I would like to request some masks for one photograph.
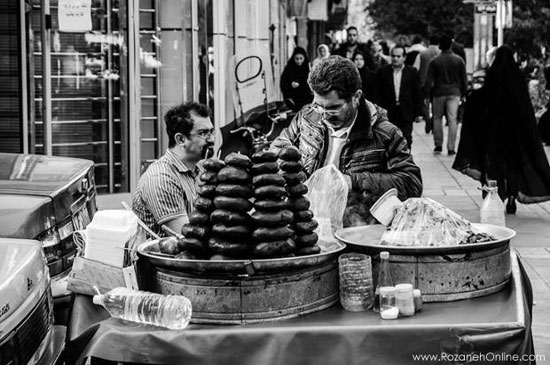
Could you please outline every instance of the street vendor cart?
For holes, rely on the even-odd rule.
[[[67,363],[80,363],[88,356],[117,362],[171,364],[367,364],[412,364],[416,356],[438,356],[443,362],[485,356],[500,364],[517,363],[519,358],[530,364],[534,353],[531,329],[532,292],[529,281],[516,255],[511,253],[512,278],[503,290],[484,297],[451,302],[425,304],[425,310],[416,316],[390,321],[381,320],[374,312],[347,312],[338,304],[328,309],[299,318],[259,324],[222,326],[218,325],[192,324],[184,330],[174,331],[112,319],[101,307],[94,306],[90,297],[77,295],[73,308],[69,335]]]

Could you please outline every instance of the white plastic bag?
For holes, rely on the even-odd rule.
[[[333,240],[335,232],[343,227],[343,217],[347,202],[349,190],[348,185],[342,173],[332,164],[331,164],[315,171],[305,183],[308,188],[308,192],[305,197],[312,203],[310,209],[314,214],[315,219],[319,222],[319,226],[316,231],[320,239],[329,240]]]

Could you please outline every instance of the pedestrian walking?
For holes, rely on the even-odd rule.
[[[307,52],[302,47],[296,47],[294,50],[292,55],[284,69],[282,74],[280,84],[284,99],[291,99],[295,106],[294,109],[296,111],[301,109],[305,105],[311,102],[313,98],[313,95],[308,85],[307,80],[310,70]]]
[[[441,35],[439,42],[439,47],[442,53],[430,62],[428,69],[427,89],[429,90],[433,98],[433,131],[435,148],[433,153],[441,153],[443,142],[443,116],[445,116],[448,124],[448,136],[447,143],[448,155],[455,155],[456,151],[455,147],[457,131],[457,112],[462,97],[466,95],[467,79],[465,65],[464,61],[451,51],[452,39],[449,35]]]
[[[377,82],[376,99],[377,104],[388,111],[388,118],[390,122],[400,128],[405,138],[410,149],[412,145],[412,128],[414,120],[421,114],[420,84],[418,73],[414,67],[405,65],[406,51],[403,46],[396,46],[390,51],[391,59],[391,65],[384,66],[378,70],[376,78]]]
[[[433,120],[431,110],[431,97],[430,92],[427,87],[428,68],[431,61],[440,54],[440,50],[438,46],[439,41],[439,37],[434,34],[429,39],[429,46],[419,54],[420,60],[419,76],[422,100],[421,112],[424,122],[425,120],[425,133],[430,133],[433,128]]]
[[[317,56],[312,62],[312,68],[323,59],[327,58],[331,55],[330,52],[330,48],[325,44],[320,44],[317,48]]]
[[[371,51],[373,55],[374,65],[374,71],[377,71],[379,68],[384,66],[390,64],[390,59],[389,55],[385,55],[384,52],[382,44],[383,41],[376,41],[372,43],[372,49]]]
[[[376,72],[367,68],[365,61],[365,57],[364,52],[358,51],[355,55],[353,60],[357,67],[361,78],[363,95],[368,100],[372,102],[374,101],[376,89]]]
[[[418,71],[420,68],[420,53],[427,49],[423,44],[423,40],[420,35],[416,34],[413,38],[412,44],[407,51],[407,55],[405,61],[405,65],[414,66]]]
[[[508,213],[516,213],[516,199],[523,204],[535,203],[550,200],[550,168],[537,129],[536,119],[529,95],[525,78],[514,59],[512,50],[507,46],[501,46],[496,51],[494,60],[487,71],[484,86],[472,92],[466,103],[463,127],[457,156],[452,167],[486,184],[487,180],[497,180],[500,199],[508,199],[506,207]]]
[[[550,101],[549,101],[544,112],[541,116],[538,124],[538,128],[540,136],[542,140],[546,145],[550,145]],[[545,86],[546,90],[550,91],[550,66],[544,68],[544,76],[546,80],[546,84]]]

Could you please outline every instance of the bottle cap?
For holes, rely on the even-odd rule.
[[[396,292],[400,292],[413,291],[413,285],[411,284],[405,283],[403,284],[399,284],[395,286],[395,288]]]
[[[381,252],[380,253],[380,258],[383,259],[389,259],[389,252],[387,251],[383,251]]]
[[[421,297],[421,290],[419,289],[414,289],[413,291],[413,295],[416,297]]]
[[[380,287],[379,290],[379,294],[381,295],[385,295],[394,294],[395,290],[395,287],[391,286],[387,286],[383,287]]]
[[[94,295],[93,298],[93,304],[97,305],[101,305],[101,299],[99,295]]]

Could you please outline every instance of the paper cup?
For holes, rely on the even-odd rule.
[[[397,209],[403,204],[397,196],[397,191],[394,187],[382,195],[375,203],[371,208],[370,212],[374,218],[375,218],[382,224],[386,226],[390,224],[394,217]]]

